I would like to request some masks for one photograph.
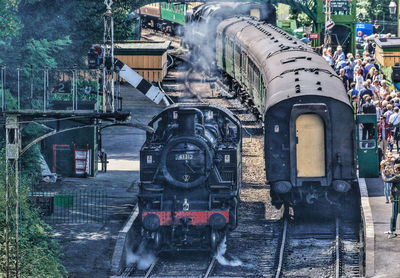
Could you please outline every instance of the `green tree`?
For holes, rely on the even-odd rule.
[[[66,277],[66,270],[60,263],[61,254],[57,242],[53,239],[51,228],[41,219],[38,211],[30,200],[30,186],[37,176],[39,165],[38,155],[41,153],[37,146],[34,146],[22,156],[22,169],[20,177],[19,192],[19,245],[19,261],[21,277]],[[10,269],[12,277],[14,275],[16,258],[15,254],[16,246],[16,220],[14,208],[16,203],[14,172],[12,166],[10,169],[10,186],[9,190],[10,198],[9,223]],[[0,152],[0,229],[4,232],[6,224],[5,213],[6,209],[5,188],[5,156],[3,147]],[[0,277],[5,277],[6,269],[6,248],[5,233],[0,233]],[[38,127],[30,126],[23,135],[23,138],[35,137],[37,133]],[[4,146],[4,140],[0,145]]]

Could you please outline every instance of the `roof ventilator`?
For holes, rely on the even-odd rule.
[[[296,85],[295,86],[295,91],[296,93],[300,93],[301,91],[300,89],[300,85],[298,84]]]
[[[322,91],[322,87],[318,87],[317,89],[318,91]]]
[[[295,82],[299,82],[299,78],[295,78]]]

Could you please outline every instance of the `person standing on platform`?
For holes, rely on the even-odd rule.
[[[303,33],[302,38],[300,40],[304,43],[308,45],[311,45],[311,42],[309,38],[308,37],[307,33]]]
[[[390,239],[397,236],[398,235],[394,232],[396,231],[396,226],[397,218],[399,211],[400,189],[400,164],[395,164],[394,167],[394,176],[392,177],[386,176],[385,173],[382,177],[382,178],[384,182],[392,183],[391,191],[391,195],[390,198],[392,202],[392,216],[390,220],[390,231],[387,232],[388,236],[389,240]]]
[[[393,168],[394,160],[393,155],[392,153],[388,153],[387,158],[381,162],[381,172],[383,178],[384,174],[386,177],[391,178],[393,175]],[[387,182],[384,182],[384,193],[386,201],[386,203],[389,203],[389,198],[392,184]]]
[[[354,81],[356,82],[356,90],[361,91],[363,88],[364,90],[363,82],[364,84],[363,69],[361,68],[360,67],[357,71],[356,75],[355,73],[355,77]]]
[[[362,140],[365,140],[374,139],[374,124],[372,123],[364,123],[366,124],[362,124]],[[370,96],[365,96],[365,104],[362,105],[361,110],[362,114],[376,114],[376,108],[372,102],[372,100]]]
[[[378,134],[378,141],[381,146],[383,157],[385,159],[387,158],[387,154],[386,153],[388,145],[388,141],[390,140],[391,134],[391,128],[390,130],[389,125],[386,121],[386,117],[383,115],[381,118],[380,122],[377,124]],[[370,139],[372,138],[367,138]]]

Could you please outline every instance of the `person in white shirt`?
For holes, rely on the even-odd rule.
[[[386,122],[389,123],[390,116],[394,113],[393,108],[394,107],[390,104],[389,104],[386,106],[387,110],[384,114],[385,118],[386,118]]]
[[[380,94],[380,87],[379,82],[378,80],[374,80],[372,84],[371,88],[370,88],[373,93],[375,97],[375,99],[381,99],[379,98]]]
[[[392,145],[393,147],[395,142],[396,144],[397,152],[399,152],[399,145],[400,137],[399,128],[400,120],[399,107],[396,107],[392,110],[395,112],[390,116],[389,121],[389,127],[393,128],[392,129],[392,135],[393,141]]]
[[[380,118],[382,114],[382,104],[379,100],[376,100],[375,99],[374,104],[376,108],[377,122],[381,121],[380,120]]]
[[[391,116],[390,114],[389,123],[392,124],[394,126],[398,125],[400,122],[400,120],[399,107],[395,107],[393,110],[394,112]]]

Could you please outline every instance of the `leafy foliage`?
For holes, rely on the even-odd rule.
[[[5,45],[17,34],[21,27],[20,21],[17,15],[17,12],[19,1],[0,0],[0,31],[1,29],[0,36],[0,45]],[[2,62],[0,58],[0,63]]]
[[[33,168],[31,163],[38,164],[37,155],[39,151],[38,147],[34,147],[24,155],[22,164],[28,166],[31,171],[24,171],[24,167],[20,178],[19,195],[19,209],[20,213],[19,230],[19,260],[21,277],[62,277],[66,276],[66,270],[59,262],[61,254],[57,242],[51,236],[51,228],[41,219],[38,211],[32,204],[29,197],[29,187],[34,177]],[[4,147],[0,152],[0,229],[4,232],[6,223],[5,216],[6,207],[5,192],[5,160]],[[10,219],[10,229],[9,233],[10,239],[10,261],[11,275],[14,276],[16,259],[15,255],[16,245],[15,237],[16,225],[14,210],[10,209],[9,213]],[[5,234],[0,232],[0,276],[5,277],[6,268],[5,239]],[[16,199],[15,190],[15,179],[10,177],[10,207],[14,208]],[[10,171],[12,176],[13,170],[11,167]],[[4,140],[0,145],[4,146]]]
[[[92,44],[101,43],[103,39],[103,15],[105,11],[105,6],[102,1],[94,0],[83,1],[79,0],[62,1],[58,0],[0,0],[0,63],[16,66],[32,65],[36,68],[45,66],[54,67],[70,67],[76,64],[80,67],[84,67],[88,49]],[[134,0],[115,0],[113,4],[115,35],[115,40],[124,40],[131,36],[132,29],[131,22],[128,18]]]
[[[391,16],[389,12],[389,5],[392,0],[357,0],[357,22],[374,22],[375,20],[382,21],[382,20],[389,21],[395,21],[395,16]]]
[[[293,19],[297,21],[296,22],[297,26],[301,26],[305,27],[306,26],[312,26],[312,20],[304,13],[293,8],[291,8],[291,12],[289,18],[289,19]]]

